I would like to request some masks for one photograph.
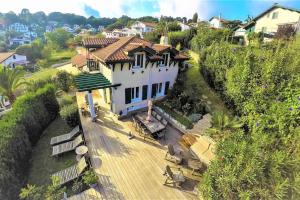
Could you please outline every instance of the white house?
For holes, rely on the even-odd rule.
[[[12,46],[12,45],[17,46],[26,44],[30,44],[31,43],[31,39],[28,37],[21,36],[17,37],[11,38],[9,40],[9,45]]]
[[[252,23],[249,23],[245,28],[250,32],[254,31],[255,33],[262,32],[268,34],[274,35],[277,31],[279,26],[288,25],[292,25],[296,27],[300,19],[300,10],[295,9],[282,6],[278,4],[274,4],[274,5],[253,19]]]
[[[181,23],[183,22],[178,22],[179,26],[180,24],[181,30],[182,31],[188,30],[192,27],[187,24]]]
[[[9,26],[9,30],[21,33],[24,33],[29,32],[29,29],[27,25],[19,23],[14,23]]]
[[[146,33],[154,31],[156,26],[158,25],[156,23],[146,22],[137,21],[135,22],[131,25],[131,29],[134,30],[134,31],[142,36],[143,36],[145,32]]]
[[[17,54],[14,52],[6,52],[4,53],[0,53],[0,64],[5,67],[14,68],[19,65],[24,66],[26,66],[29,62],[27,60],[26,56]]]
[[[132,37],[122,37],[117,39],[113,42],[95,51],[88,51],[90,60],[86,62],[89,69],[89,74],[82,74],[75,79],[78,91],[88,93],[89,105],[93,105],[92,90],[98,90],[101,97],[106,105],[110,107],[110,111],[120,116],[126,115],[133,111],[147,107],[148,100],[152,99],[156,100],[165,97],[169,89],[173,87],[178,74],[179,66],[182,62],[188,59],[188,57],[168,45],[153,44],[138,37],[130,36]],[[90,108],[92,118],[95,117],[92,106]],[[108,39],[103,38],[103,42]]]

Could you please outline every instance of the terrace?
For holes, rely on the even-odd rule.
[[[197,199],[196,190],[197,185],[201,178],[201,174],[197,173],[192,174],[192,170],[186,167],[185,160],[183,165],[176,165],[166,160],[165,155],[167,151],[167,144],[173,144],[176,150],[181,148],[178,142],[182,136],[182,133],[170,126],[167,126],[167,132],[165,140],[156,140],[144,139],[138,135],[133,126],[131,119],[119,120],[114,114],[110,112],[108,108],[101,107],[97,117],[96,122],[92,122],[90,117],[81,116],[82,126],[86,142],[88,147],[92,165],[99,178],[99,182],[101,198],[106,199]],[[175,167],[181,167],[185,176],[186,180],[181,187],[176,187],[172,185],[164,185],[166,177],[163,175],[167,165]],[[77,92],[77,100],[79,107],[84,103],[84,93]],[[101,100],[96,90],[92,92],[94,101],[101,105]],[[129,139],[128,133],[131,131],[135,138]],[[184,152],[185,159],[190,156],[188,152]]]

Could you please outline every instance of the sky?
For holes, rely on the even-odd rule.
[[[162,15],[167,16],[192,18],[193,15],[196,11],[201,20],[206,20],[212,17],[221,15],[222,18],[229,19],[234,19],[245,20],[248,15],[255,17],[256,16],[271,6],[275,3],[278,3],[285,6],[295,8],[300,10],[300,0],[0,0],[1,3],[0,12],[5,12],[12,11],[19,13],[22,8],[27,8],[32,12],[43,11],[48,14],[48,13],[56,11],[66,13],[73,13],[89,17],[89,16],[102,17],[118,17],[125,15],[132,17],[151,16],[158,17]]]

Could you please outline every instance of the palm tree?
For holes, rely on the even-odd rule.
[[[9,69],[10,68],[0,66],[0,95],[4,96],[8,98],[11,104],[15,101],[16,98],[15,93],[16,89],[23,85],[28,84],[24,79],[24,71],[19,68]]]
[[[243,123],[239,121],[235,118],[231,119],[229,116],[222,112],[217,112],[213,114],[212,121],[212,128],[208,129],[207,132],[211,137],[216,138],[221,138],[229,134],[232,130],[240,128],[243,126]]]

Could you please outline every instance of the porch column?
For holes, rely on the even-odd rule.
[[[88,99],[90,112],[92,120],[92,121],[96,121],[96,116],[94,108],[93,98],[92,95],[92,91],[88,91]]]

